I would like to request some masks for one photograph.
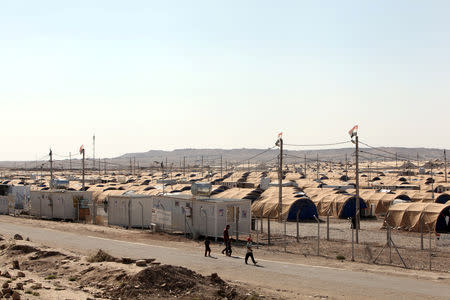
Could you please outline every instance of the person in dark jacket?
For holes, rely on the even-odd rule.
[[[232,251],[231,248],[231,242],[229,234],[230,225],[226,225],[226,227],[223,232],[223,237],[225,245],[225,247],[222,251],[222,254],[226,254],[227,256],[231,256]]]
[[[210,253],[211,255],[210,241],[208,237],[206,237],[204,242],[205,246],[205,257],[209,256],[210,257],[211,257]]]

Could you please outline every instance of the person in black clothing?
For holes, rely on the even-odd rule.
[[[209,256],[210,257],[211,257],[210,240],[207,238],[206,238],[204,243],[205,245],[205,257]]]
[[[224,241],[225,245],[225,247],[222,251],[222,254],[226,254],[227,256],[231,256],[232,251],[231,248],[231,241],[229,235],[229,233],[230,225],[226,225],[226,228],[224,229],[223,236]]]

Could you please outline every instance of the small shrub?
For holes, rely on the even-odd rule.
[[[38,297],[40,296],[40,293],[38,292],[33,292],[32,295]]]
[[[344,256],[340,254],[336,256],[336,259],[339,260],[345,260],[346,259],[345,256]]]
[[[72,281],[76,281],[76,277],[69,277],[69,279],[67,280]]]
[[[33,291],[29,289],[25,291],[25,294],[32,294],[33,292]]]
[[[49,275],[44,278],[47,280],[51,280],[56,279],[56,275]]]

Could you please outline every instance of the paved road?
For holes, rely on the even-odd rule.
[[[244,264],[242,258],[229,258],[221,256],[215,259],[205,258],[200,253],[190,250],[123,241],[82,235],[78,234],[24,225],[12,224],[0,221],[0,234],[11,235],[18,233],[28,237],[35,242],[39,242],[50,246],[77,250],[81,252],[92,251],[101,248],[116,256],[127,256],[135,258],[153,257],[163,263],[178,265],[184,266],[205,274],[216,272],[222,277],[229,280],[236,280],[258,286],[264,286],[274,290],[278,289],[292,291],[291,297],[304,297],[308,295],[323,295],[331,298],[354,299],[450,299],[450,286],[436,281],[415,279],[389,275],[365,272],[358,272],[341,269],[264,260],[260,261],[262,266],[256,267]]]

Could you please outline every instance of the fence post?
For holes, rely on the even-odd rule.
[[[318,225],[317,234],[317,256],[321,255],[320,254],[320,219],[314,215],[314,217],[316,220]]]
[[[351,238],[352,242],[352,254],[351,261],[354,261],[354,226],[351,226],[351,234],[352,240]]]
[[[421,243],[421,250],[424,250],[424,240],[423,225],[423,212],[420,217],[420,227]]]
[[[268,232],[268,244],[269,246],[271,242],[270,241],[270,216],[268,216],[267,230]]]
[[[431,235],[432,237],[431,232],[431,228],[432,227],[428,226],[429,232],[429,269],[431,272],[432,268],[432,246]]]
[[[328,210],[327,215],[327,241],[329,241],[329,218],[330,210]]]
[[[262,235],[263,232],[263,208],[262,206],[260,213],[260,227],[261,227],[260,229]]]
[[[256,238],[257,242],[256,243],[256,248],[259,249],[259,230],[256,230],[256,236],[257,234]]]
[[[391,228],[389,224],[387,224],[388,228],[387,226],[387,241],[389,249],[389,263],[392,264],[392,254],[391,237]]]
[[[284,220],[284,252],[287,252],[287,240],[286,238],[287,234],[286,229],[286,220]]]

